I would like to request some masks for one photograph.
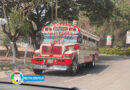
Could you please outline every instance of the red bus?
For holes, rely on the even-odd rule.
[[[97,43],[99,40],[100,39],[96,36],[86,31],[87,30],[79,29],[77,26],[69,24],[51,24],[42,28],[41,33],[42,37],[41,42],[40,49],[36,50],[34,53],[32,60],[33,66],[33,70],[35,74],[42,74],[42,71],[45,70],[61,70],[65,71],[67,70],[75,74],[77,73],[79,69],[79,65],[81,65],[83,64],[87,66],[88,65],[92,67],[95,65],[95,61],[99,60],[98,59],[98,52]]]

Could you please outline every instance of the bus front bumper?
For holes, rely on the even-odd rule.
[[[33,69],[40,69],[53,70],[58,70],[65,71],[69,69],[69,66],[65,65],[46,65],[34,64],[33,67]]]

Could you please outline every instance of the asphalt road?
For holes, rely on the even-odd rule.
[[[93,68],[92,69],[81,67],[80,70],[79,74],[76,76],[72,76],[70,73],[61,71],[47,71],[42,74],[45,75],[45,81],[41,82],[24,82],[26,83],[42,85],[58,86],[63,87],[69,87],[69,88],[73,87],[77,87],[82,89],[91,90],[130,90],[130,57],[124,56],[118,56],[104,55],[100,55],[99,60],[100,61],[96,62],[96,66]],[[10,78],[1,78],[0,81],[3,80],[10,80]],[[33,73],[31,72],[30,74],[32,75]]]

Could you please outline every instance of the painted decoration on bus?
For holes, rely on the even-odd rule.
[[[78,36],[80,32],[79,33],[79,28],[76,26],[68,24],[51,24],[53,25],[49,25],[45,26],[42,30],[42,32],[44,39],[43,37],[42,42],[63,42],[72,43],[76,43],[77,41]]]
[[[52,25],[48,25],[44,27],[43,26],[42,33],[53,33],[57,34],[60,33],[64,33],[77,34],[79,33],[79,28],[77,26],[69,24],[50,24]]]
[[[78,35],[65,35],[61,36],[57,35],[45,35],[43,41],[46,42],[59,42],[57,41],[62,42],[75,43],[77,42]]]

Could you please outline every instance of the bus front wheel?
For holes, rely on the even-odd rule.
[[[74,75],[76,75],[78,72],[78,68],[79,70],[78,65],[78,63],[75,59],[72,63],[71,69],[71,73]]]

